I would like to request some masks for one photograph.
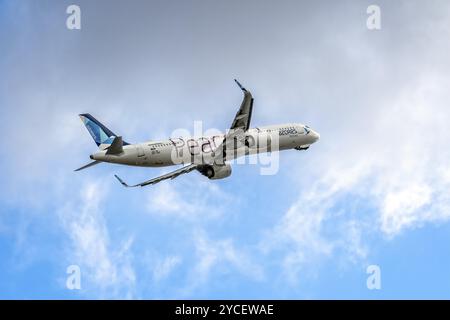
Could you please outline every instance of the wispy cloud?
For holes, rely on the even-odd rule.
[[[196,172],[192,172],[188,182],[179,180],[174,183],[170,181],[163,182],[154,186],[149,192],[148,197],[147,211],[152,215],[164,217],[173,217],[193,221],[216,219],[226,213],[225,209],[231,201],[232,197],[211,181]],[[195,179],[195,188],[191,183]]]
[[[133,241],[130,237],[119,248],[114,248],[110,241],[107,225],[103,216],[102,203],[107,194],[107,185],[98,181],[84,184],[78,202],[68,202],[59,212],[61,222],[72,242],[71,250],[67,250],[67,263],[79,265],[81,269],[83,291],[89,296],[112,298],[130,298],[134,296],[134,290],[136,279],[135,273],[131,261],[131,249]]]
[[[1,7],[0,32],[2,53],[0,82],[1,134],[5,137],[0,159],[3,182],[1,188],[2,211],[0,233],[7,245],[11,234],[17,244],[17,256],[31,266],[42,253],[30,245],[50,233],[58,233],[52,253],[57,252],[54,259],[81,266],[84,297],[134,297],[139,294],[173,296],[182,289],[184,297],[197,297],[225,274],[232,279],[260,281],[270,290],[269,278],[282,277],[295,284],[307,269],[317,270],[324,264],[348,263],[360,269],[379,242],[397,240],[401,234],[433,224],[447,223],[450,218],[450,174],[448,141],[450,69],[448,55],[450,51],[449,4],[444,1],[429,5],[415,0],[382,4],[382,29],[374,33],[365,29],[366,7],[358,2],[347,1],[345,6],[328,2],[227,1],[219,5],[202,1],[177,4],[187,9],[175,12],[163,3],[116,1],[110,5],[108,19],[125,22],[104,28],[103,7],[92,1],[80,2],[88,28],[73,34],[64,28],[64,6],[25,1]],[[140,190],[123,190],[112,178],[113,170],[126,170],[129,175],[142,169],[100,165],[75,175],[72,170],[83,163],[95,147],[76,115],[81,112],[91,112],[130,142],[167,137],[175,127],[190,126],[193,120],[202,119],[206,126],[226,130],[242,98],[230,79],[237,75],[256,97],[252,126],[293,121],[305,122],[321,133],[322,140],[305,153],[281,152],[280,176],[264,178],[247,175],[242,166],[226,181],[210,181],[196,172]],[[59,277],[66,270],[51,260],[48,267]],[[46,223],[44,218],[61,223],[32,229],[35,222]],[[150,251],[147,262],[136,261]],[[148,170],[149,177],[159,175],[158,170]],[[249,292],[241,282],[242,298]],[[30,271],[30,277],[39,278],[39,272]],[[128,216],[116,218],[117,210]],[[254,210],[256,219],[247,219]]]
[[[370,237],[377,234],[391,240],[400,233],[432,223],[447,222],[450,218],[450,198],[448,194],[448,162],[450,151],[438,147],[446,144],[448,135],[447,120],[448,116],[445,89],[450,83],[448,78],[435,73],[423,73],[420,77],[410,82],[390,100],[376,106],[381,110],[374,117],[364,133],[356,132],[351,128],[342,130],[342,138],[348,146],[345,153],[339,152],[335,146],[326,146],[321,161],[309,166],[316,181],[307,186],[303,184],[297,200],[290,207],[276,226],[268,232],[270,236],[263,243],[266,250],[281,250],[285,253],[283,263],[288,279],[296,282],[299,270],[317,262],[317,259],[335,258],[342,250],[347,253],[339,258],[364,264],[370,251]]]
[[[242,248],[237,248],[234,242],[231,238],[221,239],[212,239],[204,230],[196,229],[194,235],[195,263],[190,271],[186,286],[180,290],[183,296],[191,296],[197,290],[204,287],[211,279],[212,274],[216,277],[221,274],[229,272],[233,270],[249,279],[256,281],[261,281],[265,279],[264,269],[252,259],[255,259],[250,252]]]
[[[157,262],[153,270],[153,279],[157,282],[164,279],[182,262],[182,258],[178,256],[168,256],[161,260],[157,261]]]

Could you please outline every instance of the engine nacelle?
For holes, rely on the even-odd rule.
[[[212,180],[221,179],[225,178],[230,176],[232,172],[232,167],[228,164],[224,164],[226,165],[205,165],[199,166],[197,170],[203,175],[207,177]]]

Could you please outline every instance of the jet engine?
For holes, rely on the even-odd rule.
[[[232,172],[232,167],[228,164],[224,164],[226,165],[203,165],[198,167],[197,170],[203,175],[207,177],[212,180],[221,179],[225,178],[230,176]]]

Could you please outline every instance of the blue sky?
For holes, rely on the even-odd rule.
[[[450,298],[450,195],[450,150],[446,147],[448,142],[450,63],[448,58],[450,6],[447,1],[339,1],[212,1],[4,1],[0,1],[0,103],[2,145],[0,156],[0,298],[78,299],[127,298],[143,299],[206,298],[349,299]],[[203,128],[227,129],[243,97],[232,78],[238,78],[255,96],[252,124],[257,125],[302,121],[321,133],[321,140],[305,152],[282,151],[277,175],[263,176],[258,165],[234,165],[231,178],[211,182],[196,172],[146,188],[126,190],[113,178],[115,173],[131,182],[142,181],[168,171],[164,169],[132,168],[104,164],[76,173],[96,147],[77,115],[88,111],[129,142],[166,138],[179,128],[193,131],[194,121],[203,120]],[[81,6],[82,30],[66,29],[66,7],[73,3]],[[367,7],[373,3],[381,7],[381,30],[373,31],[366,29]],[[66,267],[77,264],[81,271],[81,290],[66,289]],[[369,290],[366,285],[368,265],[380,266],[382,290]]]

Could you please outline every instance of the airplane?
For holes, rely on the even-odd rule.
[[[221,179],[229,177],[232,172],[230,161],[239,157],[266,152],[278,151],[291,149],[300,150],[306,150],[320,138],[319,134],[307,125],[296,123],[273,125],[250,128],[254,100],[250,91],[245,88],[235,79],[236,83],[244,94],[243,100],[227,134],[196,138],[171,138],[160,141],[150,141],[134,144],[130,144],[114,133],[88,113],[79,115],[86,128],[99,148],[98,152],[93,153],[90,157],[93,161],[74,171],[79,171],[103,162],[142,167],[160,167],[184,164],[184,166],[171,172],[134,185],[129,185],[116,175],[116,179],[125,187],[141,187],[154,184],[167,179],[173,179],[183,174],[196,170],[211,180]]]

